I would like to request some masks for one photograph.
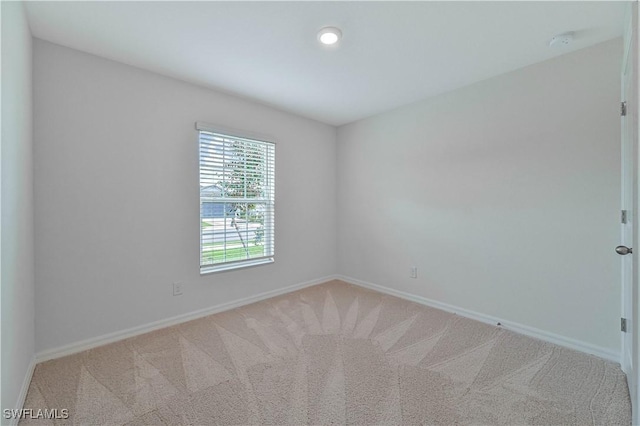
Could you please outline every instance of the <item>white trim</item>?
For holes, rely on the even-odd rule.
[[[195,122],[195,129],[199,131],[203,131],[212,133],[221,134],[242,139],[248,139],[260,142],[270,143],[276,145],[275,138],[269,135],[243,130],[218,125],[199,121]]]
[[[625,14],[625,20],[623,28],[623,39],[624,43],[623,47],[622,70],[624,73],[624,66],[627,62],[629,60],[629,56],[631,52],[632,38],[633,30],[632,32],[633,16],[633,3],[628,3],[626,7]]]
[[[627,375],[627,382],[628,388],[630,385],[630,381],[631,381],[628,376],[630,371],[626,371],[631,367],[632,363],[631,354],[629,353],[625,356],[624,352],[621,355],[621,368],[623,372]],[[630,388],[629,391],[631,392]]]
[[[15,408],[19,410],[23,408],[29,388],[33,375],[37,363],[35,355],[33,356],[30,362],[26,372],[20,392],[17,399]],[[5,419],[3,414],[2,420],[5,425],[4,421],[8,422],[6,424],[10,426],[18,425],[19,419],[17,418]]]
[[[260,301],[333,280],[335,276],[326,276],[313,280],[304,282],[240,299],[169,318],[92,338],[55,348],[43,351],[36,354],[36,361],[41,362],[69,355],[146,333],[163,328],[175,325],[221,312],[226,311]]]
[[[485,323],[495,325],[500,323],[503,328],[528,336],[582,352],[597,356],[604,359],[618,363],[620,362],[620,353],[610,349],[597,346],[587,343],[528,326],[469,310],[416,295],[397,290],[391,288],[346,276],[341,275],[337,275],[336,279],[362,287],[411,301]]]
[[[162,320],[108,334],[37,353],[35,359],[38,363],[76,353],[156,330],[232,309],[330,281],[335,279],[372,290],[411,301],[485,323],[495,325],[499,322],[503,328],[525,335],[599,357],[616,363],[620,363],[620,353],[613,350],[601,347],[535,328],[455,306],[398,290],[343,275],[330,275],[321,278],[270,291]]]
[[[629,14],[631,18],[631,38],[635,38],[635,60],[632,67],[636,81],[634,105],[636,113],[631,119],[635,120],[635,132],[633,143],[636,148],[639,144],[640,126],[640,84],[636,83],[640,72],[640,55],[636,52],[640,45],[640,32],[638,28],[640,21],[640,8],[637,0],[628,6]],[[640,370],[638,366],[638,360],[639,356],[636,344],[631,355],[634,368],[632,379],[627,382],[634,388],[630,395],[636,396],[632,401],[632,424],[636,425],[640,424]],[[637,244],[638,226],[637,215],[640,210],[640,194],[634,192],[634,210],[636,210],[636,215],[634,235],[634,244]],[[639,322],[639,318],[633,318],[633,323],[631,329],[637,340],[638,336],[637,326]],[[637,298],[632,301],[632,306],[637,307],[638,302]],[[639,282],[633,281],[632,286],[638,286]],[[633,266],[638,268],[638,262],[636,261]]]
[[[209,274],[229,271],[264,265],[274,263],[274,256],[268,256],[270,257],[240,261],[223,263],[223,264],[205,266],[201,266],[200,271],[200,275],[204,275]]]

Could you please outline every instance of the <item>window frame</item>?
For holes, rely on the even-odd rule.
[[[275,178],[275,153],[276,143],[272,137],[202,122],[196,122],[195,127],[197,131],[199,206],[199,255],[200,275],[240,269],[275,263],[275,189],[276,185]],[[259,198],[259,204],[268,204],[266,209],[264,222],[271,227],[269,233],[265,226],[264,232],[270,248],[270,253],[262,257],[237,260],[203,265],[202,261],[203,257],[202,210],[202,196],[200,191],[201,169],[201,132],[211,133],[232,139],[243,140],[267,145],[271,145],[272,158],[267,158],[272,164],[272,171],[267,170],[267,178],[272,180],[269,186],[269,196]],[[245,202],[252,199],[244,197],[241,202]],[[229,199],[232,203],[233,198]]]

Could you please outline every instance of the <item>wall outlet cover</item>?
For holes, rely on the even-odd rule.
[[[173,285],[173,294],[174,296],[178,296],[183,294],[183,290],[182,283],[176,282],[174,282]]]

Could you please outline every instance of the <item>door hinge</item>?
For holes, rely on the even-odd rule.
[[[623,332],[627,332],[627,319],[625,318],[621,318],[621,331]]]
[[[628,220],[628,214],[627,210],[621,210],[621,223],[623,224],[627,224]]]
[[[626,116],[627,114],[627,105],[626,101],[622,101],[624,102],[621,102],[621,116]]]

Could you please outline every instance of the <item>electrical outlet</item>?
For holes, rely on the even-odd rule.
[[[174,282],[173,285],[173,296],[179,296],[183,294],[183,290],[182,283],[178,282]]]
[[[411,266],[410,269],[410,278],[417,278],[417,267],[415,266]]]

